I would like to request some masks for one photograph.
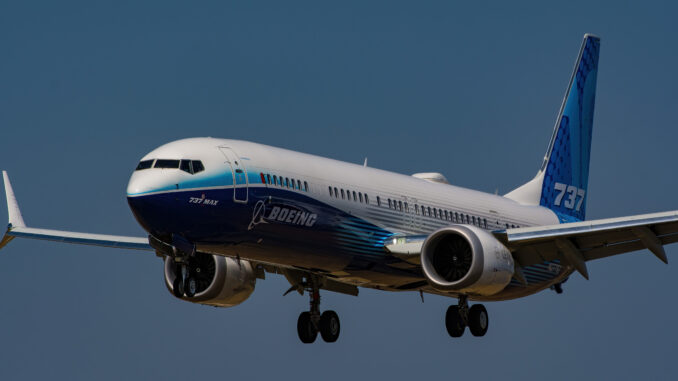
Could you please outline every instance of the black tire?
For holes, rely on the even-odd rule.
[[[198,283],[195,277],[188,277],[185,283],[185,293],[186,297],[190,298],[194,297],[197,291]]]
[[[485,335],[488,329],[489,325],[489,319],[487,311],[482,304],[476,304],[471,306],[469,310],[469,328],[471,332],[474,336],[480,337]]]
[[[176,277],[173,283],[173,294],[178,298],[182,298],[184,295],[184,283],[181,277]]]
[[[340,325],[339,318],[336,312],[329,310],[322,313],[320,320],[319,326],[321,335],[324,341],[330,343],[334,342],[338,339],[340,332]]]
[[[465,325],[462,318],[460,314],[459,308],[457,305],[453,305],[448,308],[446,314],[445,323],[448,334],[452,337],[456,338],[462,336],[465,330]]]
[[[312,343],[315,341],[318,332],[311,320],[311,316],[309,312],[304,312],[299,315],[297,325],[297,329],[300,340],[304,343]]]

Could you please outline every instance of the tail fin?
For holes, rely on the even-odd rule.
[[[540,170],[534,179],[504,196],[525,204],[546,206],[556,212],[562,222],[585,219],[586,195],[588,181],[590,152],[600,41],[598,37],[586,34],[584,38],[554,130],[553,134]]]

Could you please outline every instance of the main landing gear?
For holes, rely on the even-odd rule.
[[[461,337],[465,330],[466,326],[468,326],[472,334],[479,337],[484,336],[488,329],[489,320],[487,311],[482,304],[475,304],[469,308],[468,303],[468,299],[466,295],[461,295],[458,300],[458,305],[453,305],[448,308],[446,315],[445,322],[448,333],[451,337]]]
[[[320,301],[319,288],[315,279],[310,279],[307,290],[310,297],[310,310],[301,313],[298,318],[297,329],[300,340],[304,343],[313,343],[316,338],[319,331],[324,341],[329,343],[334,342],[338,339],[340,332],[340,325],[339,318],[336,312],[330,310],[326,311],[321,314],[319,309]]]

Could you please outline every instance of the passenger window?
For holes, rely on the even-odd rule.
[[[415,214],[418,215],[419,215],[419,211],[418,204],[415,204],[414,206]]]
[[[421,209],[421,215],[424,216],[426,215],[425,211],[425,208],[422,204]]]
[[[152,159],[150,160],[146,160],[139,162],[139,163],[135,170],[141,170],[151,168],[153,164],[154,160]]]
[[[180,161],[178,160],[166,159],[159,159],[157,160],[156,160],[154,168],[158,168],[175,169],[179,168]]]
[[[447,210],[444,211],[445,219],[445,220],[449,221],[449,217],[448,212]]]
[[[330,197],[331,195],[332,197],[332,187],[330,187],[332,186],[328,187]]]
[[[305,180],[304,182],[304,191],[307,192],[308,192],[308,184]]]
[[[289,178],[285,178],[285,185],[288,189],[290,187],[289,184]]]
[[[343,189],[341,189],[341,198],[344,199],[345,199],[345,194]]]
[[[363,197],[362,193],[359,192],[358,194],[360,203],[363,203]]]
[[[273,177],[273,184],[276,185],[277,185],[277,177],[275,174]]]
[[[299,180],[297,180],[297,189],[302,190],[301,181]]]
[[[484,217],[483,222],[484,228],[488,229],[487,228],[487,221]]]
[[[391,208],[392,208],[392,203],[390,198],[388,198],[388,207]]]
[[[369,199],[367,194],[364,195],[365,201],[366,202],[364,203],[369,204]]]
[[[381,203],[380,198],[381,197],[377,196],[377,205],[380,206],[381,206]]]
[[[284,186],[283,179],[284,178],[280,177],[278,179],[278,185],[280,186]]]
[[[197,160],[193,160],[191,161],[192,167],[192,173],[194,174],[200,172],[204,170],[204,167],[201,161]]]
[[[408,204],[406,201],[404,204],[405,212],[409,212]]]
[[[353,193],[353,201],[357,201],[356,191],[355,193],[355,191],[351,192]]]
[[[428,214],[426,214],[430,217],[432,216],[432,212],[430,207],[427,207],[427,210]]]
[[[269,174],[265,175],[267,176],[267,183],[270,184],[271,184],[271,175]]]
[[[337,197],[338,199],[339,195],[338,190],[335,186],[334,189],[334,197]]]
[[[475,225],[476,225],[476,220],[475,216],[472,216],[472,224]]]

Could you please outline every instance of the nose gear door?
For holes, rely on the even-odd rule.
[[[248,184],[247,173],[238,156],[230,147],[219,147],[220,150],[225,157],[226,161],[230,167],[233,178],[234,193],[233,197],[235,202],[247,203],[248,199]]]

